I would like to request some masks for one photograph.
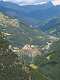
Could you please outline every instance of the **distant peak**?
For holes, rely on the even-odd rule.
[[[53,0],[50,2],[52,2],[54,6],[60,5],[60,0]]]
[[[43,5],[49,3],[49,1],[45,0],[47,1],[44,1],[40,0],[42,1],[38,0],[0,0],[2,2],[10,2],[15,3],[22,6],[27,5]]]
[[[34,3],[30,4],[20,3],[18,4],[22,6],[27,5],[42,5],[48,3],[46,2],[42,2],[38,3]]]
[[[47,1],[48,6],[53,6],[53,4],[50,0],[48,3]]]

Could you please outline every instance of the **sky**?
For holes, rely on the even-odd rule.
[[[49,2],[47,1],[51,1],[54,5],[60,5],[60,0],[3,0],[5,1],[9,1],[17,3],[24,5],[28,5],[35,4],[43,4]]]
[[[55,5],[60,5],[60,0],[52,0],[52,3]]]
[[[36,3],[47,2],[49,0],[3,0],[5,1],[9,1],[21,3],[30,4]]]

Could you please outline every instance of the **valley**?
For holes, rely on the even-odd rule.
[[[60,80],[60,75],[59,77],[60,71],[60,5],[55,6],[49,1],[48,3],[40,5],[29,5],[21,6],[17,4],[9,2],[0,1],[0,80]]]

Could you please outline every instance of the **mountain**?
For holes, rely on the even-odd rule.
[[[42,27],[41,28],[42,30],[51,35],[53,35],[57,37],[60,37],[60,17],[57,17],[52,19]]]
[[[60,6],[56,5],[58,6],[54,6],[51,2],[45,3],[47,4],[37,5],[28,5],[20,6],[14,3],[8,2],[6,2],[0,1],[0,10],[4,12],[6,14],[10,16],[13,16],[19,19],[25,20],[24,21],[28,24],[30,24],[38,26],[44,25],[47,21],[48,23],[48,19],[49,21],[52,17],[53,18],[57,16],[60,16]]]
[[[18,46],[24,46],[26,44],[34,44],[39,45],[45,43],[45,40],[47,36],[41,31],[37,29],[35,29],[26,24],[20,20],[17,19],[13,17],[8,16],[1,12],[0,13],[0,32],[1,30],[3,34],[4,33],[6,35],[8,35],[8,39],[13,45]]]
[[[37,0],[29,0],[31,1],[23,0],[14,0],[16,1],[8,0],[0,0],[0,1],[9,2],[15,3],[22,6],[27,5],[36,5],[41,4],[39,5],[46,4],[48,2],[50,1],[44,0],[43,1]],[[53,0],[53,2],[54,2],[54,1]]]
[[[52,0],[53,5],[58,6],[56,5],[60,5],[60,0]]]
[[[17,80],[31,80],[31,76],[33,79],[34,80],[35,78],[35,80],[39,79],[38,80],[42,79],[40,80],[49,80],[47,79],[46,79],[45,75],[41,73],[43,72],[38,70],[38,66],[37,66],[33,64],[28,64],[25,62],[25,58],[27,59],[27,61],[31,59],[27,58],[27,55],[26,58],[25,55],[21,52],[20,51],[18,52],[19,51],[15,52],[13,50],[13,46],[12,46],[14,43],[11,45],[11,44],[8,38],[8,34],[7,36],[8,33],[4,32],[1,32],[4,30],[5,32],[6,28],[6,27],[10,27],[13,28],[18,27],[18,26],[14,24],[13,26],[11,22],[12,19],[15,24],[16,20],[15,22],[16,19],[13,19],[9,17],[4,15],[1,13],[0,14],[0,80],[14,80],[12,79]],[[10,21],[11,25],[9,23]],[[6,22],[6,26],[5,24]],[[7,75],[8,73],[8,77]],[[30,52],[29,53],[30,55]]]
[[[14,3],[9,2],[5,2],[1,1],[0,4],[0,79],[3,80],[13,80],[11,79],[18,80],[18,79],[25,80],[43,80],[60,80],[60,48],[60,40],[56,37],[60,37],[60,6],[55,6],[50,2],[46,4],[40,5],[30,5],[20,6]],[[38,27],[40,28],[36,28],[36,26]],[[33,25],[28,25],[31,24]],[[8,73],[8,77],[7,75]],[[31,58],[32,57],[34,58]],[[31,78],[32,76],[32,79]]]
[[[0,0],[1,1],[10,2],[15,3],[19,5],[23,5],[21,6],[26,5],[36,5],[40,4],[41,5],[46,3],[50,1],[50,0],[46,1],[48,0],[42,0],[44,1],[38,0],[29,0],[31,1],[23,0],[14,0],[16,1],[8,0]],[[51,0],[51,3],[52,2],[54,6],[59,5],[60,5],[60,1],[58,0]]]
[[[48,62],[44,65],[43,65],[42,69],[43,67],[43,71],[47,77],[48,75],[50,79],[51,80],[59,80],[60,78],[59,73],[60,75],[60,69],[59,71],[60,65],[59,61],[60,63],[60,53],[59,55],[60,51],[60,40],[52,44],[50,51],[48,54],[48,57],[47,55]]]

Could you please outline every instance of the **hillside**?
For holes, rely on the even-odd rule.
[[[50,46],[50,50],[47,52],[49,53],[47,53],[42,56],[37,56],[34,58],[34,62],[39,68],[40,71],[41,69],[44,75],[45,73],[45,75],[48,79],[49,80],[60,80],[60,74],[59,76],[60,72],[60,40],[55,42]]]
[[[38,80],[36,79],[41,80],[39,79],[44,80],[49,80],[45,78],[47,77],[44,76],[44,73],[43,75],[41,70],[39,73],[38,68],[39,67],[33,64],[28,64],[25,62],[23,61],[26,61],[22,59],[24,58],[20,59],[19,57],[21,56],[17,56],[19,55],[14,52],[13,52],[12,48],[14,47],[8,47],[11,45],[8,40],[6,35],[1,32],[0,33],[0,80],[35,80],[33,79]],[[22,60],[22,63],[21,61]]]
[[[42,5],[30,5],[20,6],[14,3],[8,2],[6,2],[0,1],[0,10],[7,14],[7,15],[16,17],[16,18],[24,20],[27,24],[30,24],[40,26],[44,24],[49,20],[52,18],[57,17],[58,16],[59,18],[60,14],[60,6],[55,6],[50,2],[47,3]],[[34,25],[34,27],[35,27],[35,26]]]
[[[60,6],[54,6],[50,1],[45,4],[41,5],[27,5],[21,6],[17,4],[9,2],[0,1],[0,80],[60,80]]]
[[[51,19],[48,23],[44,25],[41,29],[51,35],[58,37],[60,37],[60,17],[56,17],[56,18]]]
[[[20,45],[20,46],[24,45],[28,43],[29,44],[34,44],[38,45],[43,44],[43,41],[46,42],[44,41],[46,38],[45,34],[41,31],[36,29],[31,28],[30,26],[25,24],[25,23],[20,20],[19,22],[19,20],[12,17],[7,16],[4,14],[0,12],[0,31],[3,30],[1,31],[5,33],[4,34],[8,35],[8,38],[10,42],[14,45]]]
[[[31,53],[33,57],[34,57],[39,54],[41,54],[38,47],[37,49],[34,45],[34,49],[33,47],[31,48],[29,44],[26,51],[25,46],[21,49],[19,49],[23,51],[20,52],[14,52],[13,47],[14,49],[13,45],[15,46],[22,47],[22,45],[25,45],[27,43],[31,44],[35,44],[40,45],[36,43],[38,43],[42,44],[42,43],[38,41],[42,41],[42,40],[46,42],[45,39],[46,41],[46,37],[43,33],[36,29],[34,29],[25,24],[25,23],[18,20],[12,17],[10,17],[6,15],[1,12],[0,13],[0,79],[5,80],[41,80],[39,79],[44,80],[48,80],[48,78],[43,74],[41,70],[39,70],[38,66],[33,63],[32,62],[30,57]],[[29,57],[26,55],[25,57],[25,53],[26,54],[30,54]],[[27,63],[26,61],[27,59]],[[16,50],[16,47],[15,48]]]
[[[60,78],[60,74],[59,76],[60,72],[60,69],[59,71],[60,67],[60,40],[54,43],[53,44],[51,47],[50,51],[52,52],[49,52],[49,53],[46,58],[47,58],[48,62],[42,67],[43,72],[48,76],[52,79],[50,80],[59,80]]]

